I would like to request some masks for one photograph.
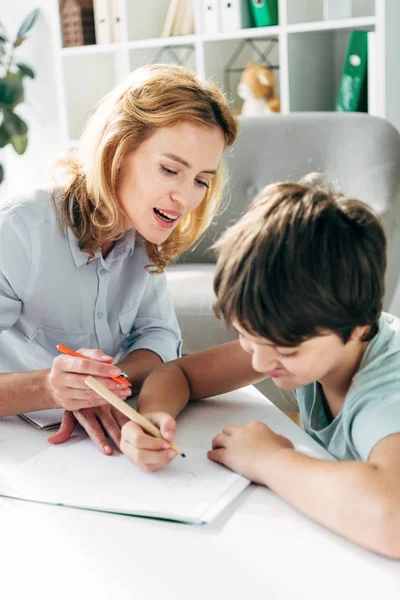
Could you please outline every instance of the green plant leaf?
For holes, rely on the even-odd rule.
[[[27,65],[25,63],[19,62],[15,64],[18,68],[22,76],[27,76],[33,79],[35,78],[35,74],[33,70]]]
[[[10,144],[11,139],[9,135],[5,129],[3,125],[1,125],[0,128],[0,148],[1,148],[5,147],[9,142]]]
[[[15,151],[20,155],[24,154],[25,150],[26,150],[28,141],[28,138],[26,134],[22,135],[16,136],[11,137],[11,143]]]
[[[3,182],[4,178],[4,169],[2,165],[0,163],[0,185]]]
[[[8,134],[12,138],[18,136],[22,136],[26,134],[28,130],[27,124],[17,115],[9,110],[5,110],[3,116],[3,126]]]
[[[36,21],[40,13],[40,9],[36,8],[30,12],[24,20],[19,29],[17,33],[16,39],[14,43],[14,47],[17,47],[26,39],[27,35],[32,28]]]
[[[0,40],[3,42],[8,42],[9,40],[8,35],[2,23],[0,21]]]
[[[21,76],[13,73],[8,73],[6,78],[0,79],[0,105],[7,107],[11,107],[15,105],[22,98],[23,94],[23,89],[22,80]]]

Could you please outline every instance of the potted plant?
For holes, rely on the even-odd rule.
[[[0,21],[0,149],[11,143],[16,152],[21,155],[26,151],[28,140],[28,127],[24,120],[13,110],[24,100],[24,78],[28,77],[33,79],[35,75],[31,67],[18,59],[15,54],[15,50],[24,42],[35,23],[39,14],[40,9],[34,9],[27,16],[22,23],[13,42],[11,41],[4,27]],[[4,178],[4,168],[0,162],[0,184]]]

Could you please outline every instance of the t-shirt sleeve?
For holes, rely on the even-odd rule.
[[[392,394],[388,397],[382,397],[369,400],[367,404],[362,407],[356,415],[353,420],[351,431],[352,442],[356,451],[362,460],[367,461],[370,453],[374,446],[389,435],[400,433],[400,392],[396,394]]]

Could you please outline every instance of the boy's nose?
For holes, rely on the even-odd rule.
[[[257,352],[253,352],[252,357],[252,366],[257,372],[264,373],[268,371],[272,371],[276,369],[280,366],[278,360],[264,357]]]

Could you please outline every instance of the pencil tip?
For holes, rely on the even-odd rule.
[[[184,459],[186,456],[183,452],[181,455]]]

